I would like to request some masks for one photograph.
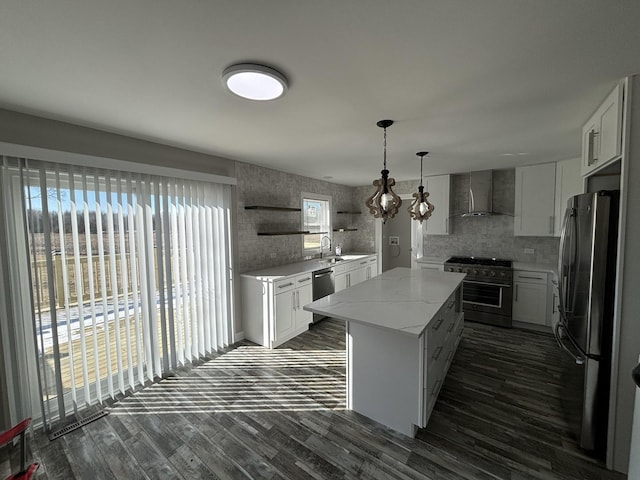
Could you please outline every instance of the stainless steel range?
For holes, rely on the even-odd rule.
[[[452,257],[445,262],[445,271],[467,273],[463,283],[463,311],[467,320],[507,327],[512,327],[512,298],[513,274],[511,261],[492,258],[466,257]]]

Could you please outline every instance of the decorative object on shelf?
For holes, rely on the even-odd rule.
[[[377,187],[375,193],[366,200],[365,204],[375,218],[382,218],[384,223],[388,218],[392,218],[397,214],[398,210],[402,203],[400,197],[393,192],[392,188],[395,184],[395,179],[388,177],[389,171],[386,166],[387,146],[387,128],[394,123],[392,120],[382,120],[377,122],[377,126],[383,128],[384,132],[384,142],[383,169],[381,172],[381,178],[373,181],[373,185]]]
[[[234,94],[246,99],[261,101],[273,100],[282,97],[287,90],[288,84],[286,77],[281,73],[273,68],[267,66],[256,64],[243,63],[229,66],[224,70],[222,78],[224,85]]]
[[[429,153],[422,151],[415,154],[420,157],[420,184],[418,188],[418,192],[413,194],[414,199],[408,210],[409,213],[412,219],[420,222],[421,223],[431,217],[434,207],[428,200],[429,192],[424,192],[423,179],[423,158]]]

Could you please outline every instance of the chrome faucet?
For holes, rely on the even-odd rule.
[[[323,258],[323,253],[324,249],[323,247],[323,243],[325,239],[328,240],[329,244],[329,252],[331,252],[331,238],[327,236],[323,236],[320,241],[320,258]]]

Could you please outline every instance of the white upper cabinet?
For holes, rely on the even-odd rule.
[[[612,91],[590,119],[583,125],[582,138],[582,174],[585,176],[596,170],[601,168],[621,155],[623,102],[624,88],[620,83]]]
[[[555,227],[556,163],[549,163],[516,168],[515,191],[514,230],[514,236],[553,236]]]
[[[441,175],[439,176],[433,176],[425,177],[424,181],[425,191],[429,193],[428,201],[435,206],[431,216],[424,224],[425,231],[427,235],[445,235],[449,234],[450,196],[450,189],[451,175]]]
[[[562,224],[568,199],[573,196],[584,193],[584,181],[581,172],[581,165],[580,158],[576,158],[558,162],[556,165],[556,190],[555,199],[556,203],[555,222],[555,236],[561,236]]]

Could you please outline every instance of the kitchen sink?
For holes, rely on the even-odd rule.
[[[345,260],[345,258],[339,257],[325,257],[325,258],[318,260],[322,263],[330,264],[334,264],[341,261]]]

